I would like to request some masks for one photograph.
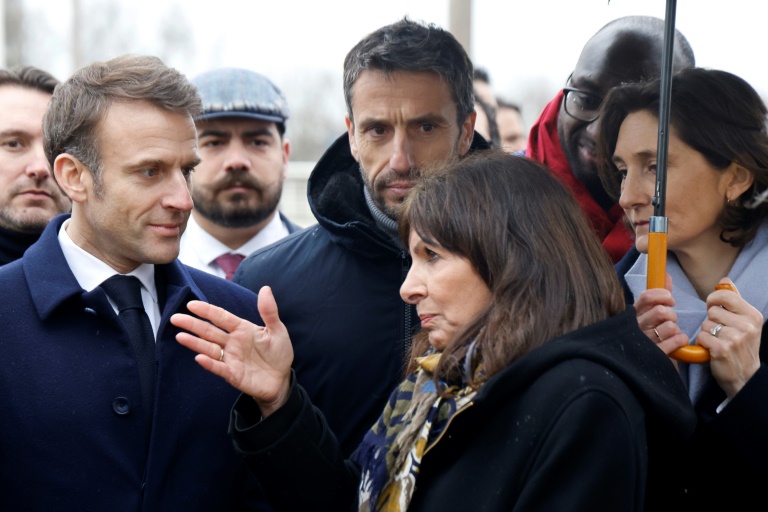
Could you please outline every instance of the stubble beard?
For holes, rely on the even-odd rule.
[[[404,199],[395,205],[388,205],[381,193],[377,191],[371,182],[361,162],[359,168],[365,187],[377,208],[391,219],[397,222],[402,214],[402,207]],[[411,167],[407,174],[406,179],[415,184],[422,176],[422,168]],[[435,165],[435,168],[445,165],[457,157],[461,137],[461,133],[455,144],[448,158],[441,163]],[[383,189],[390,183],[398,179],[403,179],[401,175],[395,176],[395,172],[391,172],[386,179],[377,183],[378,189]]]
[[[41,233],[52,219],[58,215],[69,212],[72,208],[68,197],[62,192],[57,193],[57,190],[49,190],[53,206],[48,208],[30,206],[20,207],[10,204],[14,197],[26,187],[18,184],[7,192],[8,204],[0,205],[0,227],[13,231],[30,234]],[[44,187],[37,183],[36,187]],[[58,188],[58,184],[53,186]]]
[[[385,199],[381,192],[375,188],[370,181],[366,172],[361,163],[360,168],[360,172],[365,186],[376,207],[389,218],[395,221],[399,220],[402,210],[402,202],[398,202],[395,206],[387,204]],[[384,189],[387,185],[393,181],[403,179],[403,176],[391,173],[386,179],[377,183],[378,189]],[[421,175],[421,171],[415,168],[411,168],[405,177],[408,181],[415,182]]]
[[[25,214],[18,212],[13,208],[8,206],[0,207],[0,226],[9,230],[23,233],[32,234],[41,233],[53,217],[63,212],[58,212],[51,215],[43,213],[29,214]]]

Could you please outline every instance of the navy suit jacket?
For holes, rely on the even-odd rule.
[[[229,411],[239,392],[197,365],[193,353],[176,342],[177,329],[168,322],[172,313],[185,312],[188,300],[199,299],[221,306],[242,317],[256,321],[256,295],[240,286],[174,262],[156,266],[156,280],[162,316],[157,337],[157,382],[151,435],[148,441],[143,417],[138,368],[127,336],[101,287],[87,293],[79,285],[66,262],[57,239],[58,231],[68,214],[56,217],[22,259],[0,268],[0,410],[0,510],[50,511],[55,510],[100,511],[225,511],[259,509],[258,488],[234,450],[227,434]]]

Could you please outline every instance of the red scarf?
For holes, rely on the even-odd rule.
[[[557,129],[557,120],[564,91],[560,91],[557,95],[544,109],[530,131],[526,156],[547,165],[554,173],[573,193],[592,224],[594,230],[614,263],[618,261],[635,244],[632,232],[626,228],[622,222],[624,211],[617,203],[607,212],[598,205],[582,182],[576,178],[562,150]]]

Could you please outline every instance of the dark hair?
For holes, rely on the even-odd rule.
[[[490,140],[488,142],[491,147],[501,147],[501,138],[498,126],[497,115],[497,108],[483,100],[479,95],[475,94],[475,102],[484,112],[488,121],[489,127],[489,134]]]
[[[486,83],[486,84],[490,84],[490,77],[488,71],[482,68],[475,67],[473,73],[473,80],[475,80]]]
[[[450,32],[431,24],[425,24],[412,21],[406,17],[399,21],[383,27],[369,34],[354,46],[347,55],[344,62],[344,93],[349,118],[354,123],[352,107],[352,88],[361,73],[366,70],[375,70],[383,72],[388,76],[398,71],[417,73],[430,72],[436,73],[450,89],[452,97],[456,104],[458,123],[460,127],[474,109],[473,92],[473,66],[463,47]]]
[[[501,370],[511,362],[551,339],[614,315],[625,308],[623,293],[612,265],[576,200],[544,165],[527,158],[514,156],[497,149],[472,154],[424,177],[408,197],[399,226],[401,240],[407,246],[411,229],[424,239],[468,260],[492,293],[491,305],[464,333],[445,348],[435,375],[436,379],[454,380],[464,373],[459,361],[467,354],[468,340],[475,339],[477,351],[484,366],[483,381]],[[413,356],[423,355],[429,345],[424,332],[414,338]],[[481,382],[469,382],[477,387]]]
[[[0,69],[0,86],[11,85],[37,90],[44,93],[53,94],[55,87],[60,83],[57,79],[47,72],[32,66],[21,66],[8,69]]]
[[[727,204],[719,222],[722,230],[720,239],[736,247],[741,247],[753,239],[759,226],[768,215],[765,195],[768,188],[768,133],[766,129],[766,107],[758,94],[747,82],[735,75],[724,71],[699,68],[682,70],[673,77],[671,91],[670,130],[683,142],[701,154],[713,168],[723,170],[734,162],[750,171],[755,178],[751,188],[731,204]],[[617,197],[620,193],[621,177],[612,159],[622,123],[629,114],[645,110],[658,118],[660,98],[660,79],[645,83],[620,86],[611,90],[601,106],[597,150],[601,178],[607,191]]]
[[[150,56],[124,55],[105,62],[96,62],[79,70],[63,83],[56,88],[43,121],[44,143],[46,155],[52,167],[57,156],[63,153],[72,154],[88,167],[93,177],[97,191],[100,183],[101,162],[96,133],[99,123],[103,119],[112,103],[118,101],[145,101],[166,110],[196,117],[202,112],[202,105],[197,90],[187,78],[178,71],[165,65],[159,58]]]
[[[504,109],[509,109],[513,110],[522,115],[521,107],[517,104],[503,99],[501,98],[497,98],[497,110]]]

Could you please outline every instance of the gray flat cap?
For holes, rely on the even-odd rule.
[[[192,80],[202,99],[204,113],[196,119],[200,120],[224,117],[244,117],[283,123],[289,118],[290,112],[283,93],[265,76],[249,70],[234,68],[221,68],[201,74]]]

